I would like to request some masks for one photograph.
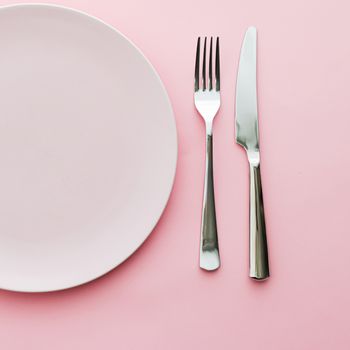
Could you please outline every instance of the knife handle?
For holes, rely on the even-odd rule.
[[[203,201],[200,246],[200,266],[202,269],[210,271],[218,269],[220,266],[220,261],[217,231],[214,191],[213,170],[213,153],[212,134],[210,130],[207,130],[206,141],[206,159]]]
[[[263,200],[261,179],[260,170],[260,162],[250,161],[250,241],[249,246],[250,259],[249,276],[257,280],[263,280],[269,278],[269,273],[268,250],[267,243],[265,222]]]

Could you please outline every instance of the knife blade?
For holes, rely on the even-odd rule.
[[[259,134],[258,129],[257,93],[256,80],[256,49],[257,35],[255,27],[249,27],[244,38],[241,51],[236,86],[236,142],[246,149],[249,163],[250,173],[250,195],[249,256],[249,276],[257,280],[263,280],[269,278],[269,268],[268,253],[265,220],[261,182],[260,167]]]
[[[236,87],[236,141],[248,150],[255,150],[259,148],[258,123],[257,98],[256,81],[256,47],[257,33],[255,27],[249,27],[246,32],[241,50]]]

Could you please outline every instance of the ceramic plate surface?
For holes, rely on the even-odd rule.
[[[0,8],[0,173],[0,288],[12,290],[37,292],[64,289],[90,281],[108,272],[129,257],[143,242],[155,226],[165,207],[172,188],[176,165],[177,151],[176,129],[172,109],[166,92],[156,72],[138,49],[116,30],[97,19],[70,9],[45,5],[19,5]]]

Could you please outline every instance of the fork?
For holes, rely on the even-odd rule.
[[[194,101],[196,109],[205,121],[206,137],[206,151],[205,172],[202,215],[200,243],[200,268],[210,271],[220,267],[220,261],[216,217],[214,192],[213,171],[213,135],[212,131],[214,118],[220,107],[220,70],[219,47],[219,38],[216,39],[215,66],[215,85],[214,83],[212,66],[213,66],[212,58],[213,50],[213,38],[210,39],[208,76],[207,80],[206,57],[207,39],[205,36],[202,63],[202,74],[200,79],[200,36],[197,41],[195,67],[194,92]]]

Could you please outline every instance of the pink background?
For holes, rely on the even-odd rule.
[[[173,193],[161,221],[145,244],[126,262],[103,278],[78,288],[49,294],[24,294],[0,291],[0,348],[5,350],[34,349],[111,349],[176,350],[208,349],[324,350],[329,349],[348,350],[350,346],[349,214],[350,140],[348,132],[350,125],[350,80],[349,1],[312,0],[276,1],[270,0],[180,1],[149,0],[145,1],[68,0],[57,3],[83,10],[104,20],[121,31],[140,47],[157,69],[165,84],[173,104],[178,128],[179,142],[178,169]],[[268,282],[257,283],[248,279],[248,168],[244,151],[234,143],[234,87],[240,47],[245,30],[250,25],[256,25],[259,37],[259,94],[262,170],[272,275]],[[223,267],[213,274],[198,269],[198,250],[204,158],[204,124],[194,111],[192,95],[195,42],[197,35],[213,35],[221,36],[222,90],[222,107],[214,125],[215,174],[218,226]]]

